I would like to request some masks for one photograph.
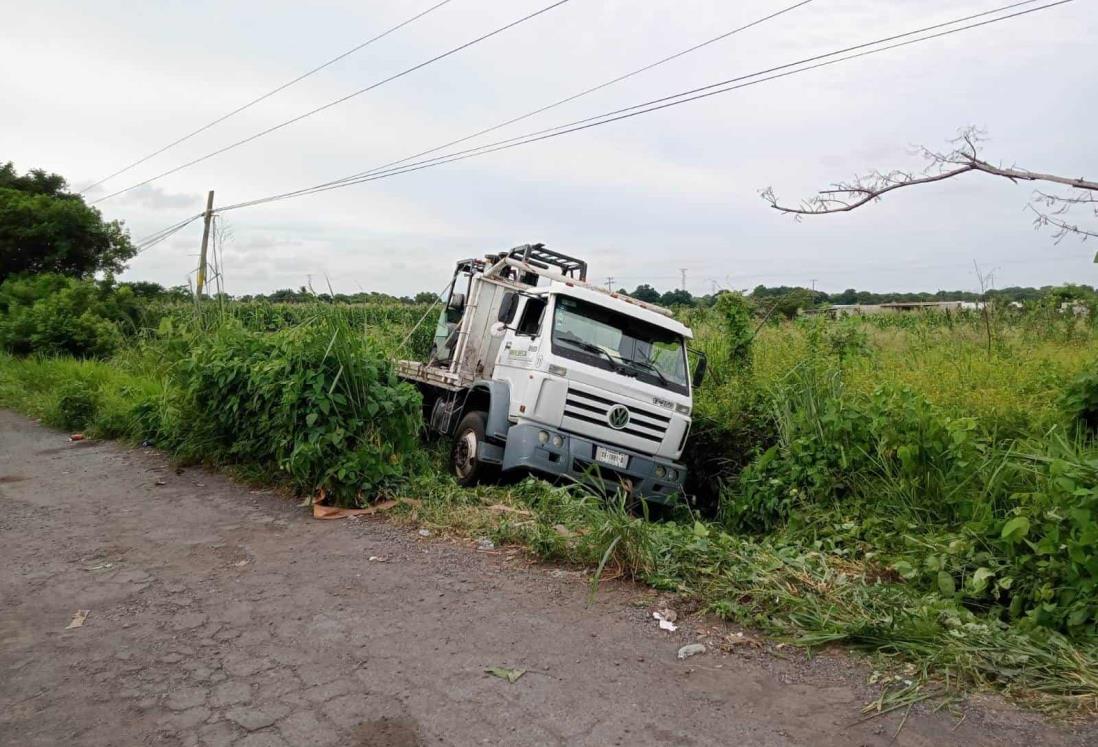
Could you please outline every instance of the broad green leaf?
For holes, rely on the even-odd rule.
[[[1001,538],[1008,539],[1013,542],[1019,541],[1025,537],[1029,531],[1030,525],[1029,519],[1024,516],[1018,516],[1006,522],[1003,527],[1001,533]]]
[[[917,571],[909,562],[900,560],[893,565],[893,569],[904,579],[912,579],[917,575]]]
[[[970,582],[972,590],[976,592],[981,592],[987,588],[989,582],[994,576],[994,572],[985,567],[980,567],[975,571],[971,577]]]
[[[956,590],[955,582],[951,574],[948,571],[942,570],[938,572],[938,578],[937,576],[939,590],[943,596],[951,597],[955,594]]]

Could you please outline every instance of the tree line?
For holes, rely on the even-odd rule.
[[[791,317],[803,310],[825,308],[836,305],[936,302],[948,301],[1016,303],[1033,302],[1053,295],[1065,301],[1076,299],[1093,299],[1098,297],[1098,289],[1084,284],[1058,286],[1026,287],[1015,286],[978,292],[957,290],[951,291],[878,293],[850,288],[838,293],[831,293],[798,286],[774,286],[758,285],[744,295],[757,305],[768,309],[773,307],[776,314]],[[688,307],[705,308],[714,304],[721,293],[696,296],[683,289],[662,292],[647,284],[641,284],[631,291],[621,287],[618,291],[642,301],[668,307]]]
[[[126,263],[137,251],[122,221],[105,221],[98,210],[86,204],[80,195],[70,192],[65,177],[38,169],[20,175],[11,162],[0,164],[0,284],[9,277],[47,273],[86,279],[98,273],[110,276],[125,269]],[[1096,289],[1086,285],[1002,288],[979,293],[968,291],[877,293],[850,288],[835,294],[802,287],[758,285],[744,296],[769,313],[791,317],[804,310],[840,304],[873,304],[903,302],[966,301],[1030,302],[1053,295],[1066,300],[1096,298]],[[378,303],[421,304],[436,301],[436,293],[424,292],[401,296],[375,292],[345,294],[317,293],[304,286],[297,289],[283,288],[270,293],[236,296],[236,300],[280,303],[326,302],[344,304]],[[702,308],[713,305],[720,293],[696,296],[683,289],[660,291],[646,283],[629,290],[622,288],[617,290],[636,299],[671,308],[691,307]],[[139,299],[184,300],[191,297],[190,289],[183,285],[166,288],[157,283],[141,281],[120,284],[130,288]]]

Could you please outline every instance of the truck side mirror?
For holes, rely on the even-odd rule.
[[[693,351],[698,357],[698,361],[693,374],[692,383],[692,388],[699,388],[704,380],[707,368],[707,357],[704,353],[697,351]]]
[[[514,292],[507,292],[503,298],[499,310],[497,320],[505,325],[509,325],[514,319],[518,306],[519,295]]]

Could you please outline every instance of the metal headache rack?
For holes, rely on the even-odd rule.
[[[544,243],[521,245],[499,255],[490,255],[489,259],[494,262],[504,257],[512,258],[542,270],[552,267],[558,268],[563,276],[586,282],[587,265],[585,261],[546,249]]]

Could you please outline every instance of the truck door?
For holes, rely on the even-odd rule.
[[[536,374],[544,354],[541,335],[547,300],[543,297],[524,297],[516,316],[517,322],[507,329],[501,343],[496,361],[495,378],[510,382],[510,416],[519,417],[532,410],[533,401],[542,377]]]

